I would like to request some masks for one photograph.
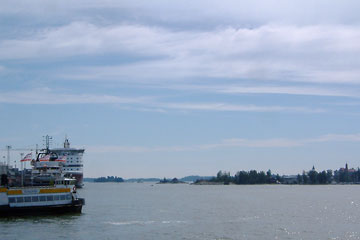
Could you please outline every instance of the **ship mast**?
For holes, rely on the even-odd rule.
[[[50,151],[50,146],[52,139],[52,137],[48,135],[44,136],[45,138],[45,149],[46,153],[49,153]]]
[[[65,136],[64,147],[65,148],[70,148],[70,143],[67,137],[68,136]]]
[[[11,146],[9,145],[5,147],[7,148],[7,164],[9,168],[10,166],[10,154]]]

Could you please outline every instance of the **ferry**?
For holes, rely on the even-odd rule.
[[[8,179],[5,173],[1,176],[0,195],[0,217],[4,216],[33,215],[55,213],[57,214],[70,212],[75,213],[81,213],[83,204],[85,206],[85,199],[78,197],[76,189],[76,179],[65,177],[61,170],[63,162],[58,157],[56,153],[49,152],[48,148],[46,152],[38,154],[37,159],[32,161],[32,181],[31,186],[9,186]],[[49,161],[45,162],[40,161],[41,155],[46,156],[50,156]]]
[[[78,188],[82,188],[83,186],[83,159],[82,159],[85,149],[81,149],[73,148],[70,147],[70,143],[67,137],[66,136],[63,146],[63,148],[54,148],[50,149],[50,151],[57,154],[60,158],[63,157],[65,158],[64,163],[62,167],[62,170],[65,175],[66,176],[70,177],[74,177],[76,180],[76,187]]]

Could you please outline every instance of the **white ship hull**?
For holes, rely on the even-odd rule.
[[[70,148],[70,144],[68,140],[69,139],[65,139],[64,146],[64,148],[58,148],[50,149],[50,151],[56,153],[60,157],[66,156],[66,160],[62,168],[62,172],[67,176],[76,178],[76,187],[80,188],[83,187],[83,156],[85,149],[82,149]]]

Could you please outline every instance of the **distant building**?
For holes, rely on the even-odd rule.
[[[340,168],[339,170],[335,170],[334,173],[334,177],[335,181],[340,182],[358,182],[359,180],[358,171],[360,171],[353,168],[349,169],[348,166],[348,164],[346,162],[345,168]]]
[[[8,166],[5,164],[0,162],[0,175],[3,174],[7,174],[8,170]]]
[[[283,183],[286,184],[298,184],[298,179],[297,175],[285,175],[281,178],[283,179]]]

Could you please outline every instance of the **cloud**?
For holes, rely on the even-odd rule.
[[[242,112],[286,112],[309,113],[321,113],[326,111],[323,109],[309,108],[303,107],[281,106],[274,106],[244,105],[224,103],[202,102],[204,103],[192,102],[171,102],[162,100],[158,97],[145,96],[141,97],[123,97],[111,95],[78,94],[66,94],[57,92],[47,88],[43,88],[41,89],[35,89],[27,91],[9,92],[0,93],[0,103],[23,104],[43,104],[48,105],[71,104],[120,104],[125,109],[143,111],[166,112],[166,110],[187,111],[213,111],[217,112],[221,111]]]
[[[93,24],[86,22],[73,22],[69,24],[42,29],[27,37],[0,40],[0,60],[22,59],[29,62],[56,61],[62,58],[82,57],[87,60],[80,66],[72,62],[62,61],[58,70],[43,70],[54,80],[82,81],[125,83],[130,88],[153,88],[192,91],[204,91],[210,93],[233,94],[280,94],[345,97],[359,97],[360,76],[358,56],[360,52],[360,25],[308,25],[304,26],[273,24],[262,25],[254,28],[238,27],[223,27],[207,30],[175,30],[164,27],[128,24]],[[221,106],[182,103],[180,104],[164,105],[163,108],[187,109],[212,109],[257,111],[254,107],[244,106],[231,106],[224,103],[213,103]],[[96,96],[96,100],[90,98],[95,96],[80,95],[76,101],[80,102],[123,102],[118,97],[106,96]],[[269,111],[309,111],[306,109],[289,109],[276,107]],[[124,60],[112,62],[115,57]],[[111,61],[103,61],[108,55]],[[91,66],[85,66],[90,60]]]
[[[159,106],[165,108],[172,109],[185,110],[192,111],[190,110],[213,111],[223,111],[246,112],[291,112],[312,113],[321,113],[326,111],[323,109],[313,109],[302,107],[297,107],[275,106],[268,106],[246,105],[241,105],[222,103],[164,103]]]
[[[328,103],[335,106],[342,106],[347,107],[360,106],[360,102],[356,102],[352,101],[354,102],[342,102]]]
[[[165,0],[146,1],[142,0],[121,1],[113,0],[100,1],[92,0],[80,0],[76,1],[62,0],[47,1],[43,0],[27,0],[19,1],[15,7],[12,0],[3,0],[0,13],[15,16],[18,18],[26,16],[36,22],[59,23],[67,20],[82,19],[90,19],[94,21],[117,22],[146,23],[152,25],[170,26],[176,28],[190,28],[195,29],[229,25],[233,24],[237,26],[241,25],[254,26],[271,22],[279,23],[288,22],[299,25],[313,23],[336,23],[349,24],[354,22],[358,23],[360,19],[357,10],[360,6],[358,1],[354,0],[340,1],[333,1],[319,0],[315,1],[307,0],[294,0],[290,2],[286,0],[269,0],[265,1],[259,0],[247,1],[227,0],[223,1],[211,0],[199,0],[195,1],[187,0],[175,0],[170,3]]]
[[[0,47],[0,59],[32,59],[64,57],[110,53],[123,54],[141,56],[158,56],[162,54],[170,55],[172,50],[165,45],[171,45],[177,36],[181,37],[181,34],[177,34],[173,32],[169,32],[162,28],[134,25],[99,26],[85,22],[75,22],[59,27],[47,28],[36,31],[31,37],[16,39],[2,39]]]
[[[60,57],[83,56],[97,57],[108,54],[117,55],[123,58],[136,59],[116,65],[106,66],[96,66],[77,68],[71,73],[59,76],[75,79],[91,80],[96,79],[122,81],[126,79],[130,81],[160,81],[191,80],[199,78],[217,78],[224,79],[291,82],[346,84],[360,84],[360,63],[357,58],[360,53],[360,26],[328,25],[303,26],[287,25],[265,25],[255,28],[237,28],[229,27],[206,31],[175,31],[160,27],[155,27],[143,25],[117,25],[101,26],[83,22],[75,22],[70,24],[56,28],[50,28],[37,33],[31,38],[1,40],[0,49],[0,59],[56,59]]]
[[[350,97],[356,98],[360,97],[359,92],[349,88],[334,87],[330,86],[326,87],[313,85],[314,86],[304,85],[297,86],[285,85],[270,85],[270,86],[259,84],[247,85],[235,84],[229,83],[231,84],[211,84],[207,85],[193,84],[183,84],[161,85],[156,85],[156,87],[169,89],[181,91],[186,91],[207,92],[212,93],[235,94],[275,94],[298,95],[321,96]]]
[[[150,97],[123,97],[108,95],[77,94],[67,94],[55,92],[50,89],[46,88],[40,89],[35,89],[27,91],[7,92],[0,93],[0,103],[25,104],[43,104],[47,105],[70,104],[130,104],[143,103],[149,101]]]
[[[360,140],[360,134],[347,134],[349,135],[341,134],[330,134],[322,136],[312,139],[308,139],[303,142],[307,143],[318,142],[318,143],[325,142],[359,142]]]
[[[208,151],[216,149],[239,148],[281,148],[298,147],[305,146],[311,144],[317,143],[338,142],[360,142],[360,134],[329,134],[313,138],[305,139],[283,139],[279,138],[269,139],[243,139],[239,138],[227,139],[223,140],[218,143],[210,144],[205,144],[189,146],[156,146],[152,147],[136,146],[87,146],[86,148],[88,152],[105,153],[113,152],[117,153],[122,152],[138,153],[149,152],[175,152],[198,151]]]

